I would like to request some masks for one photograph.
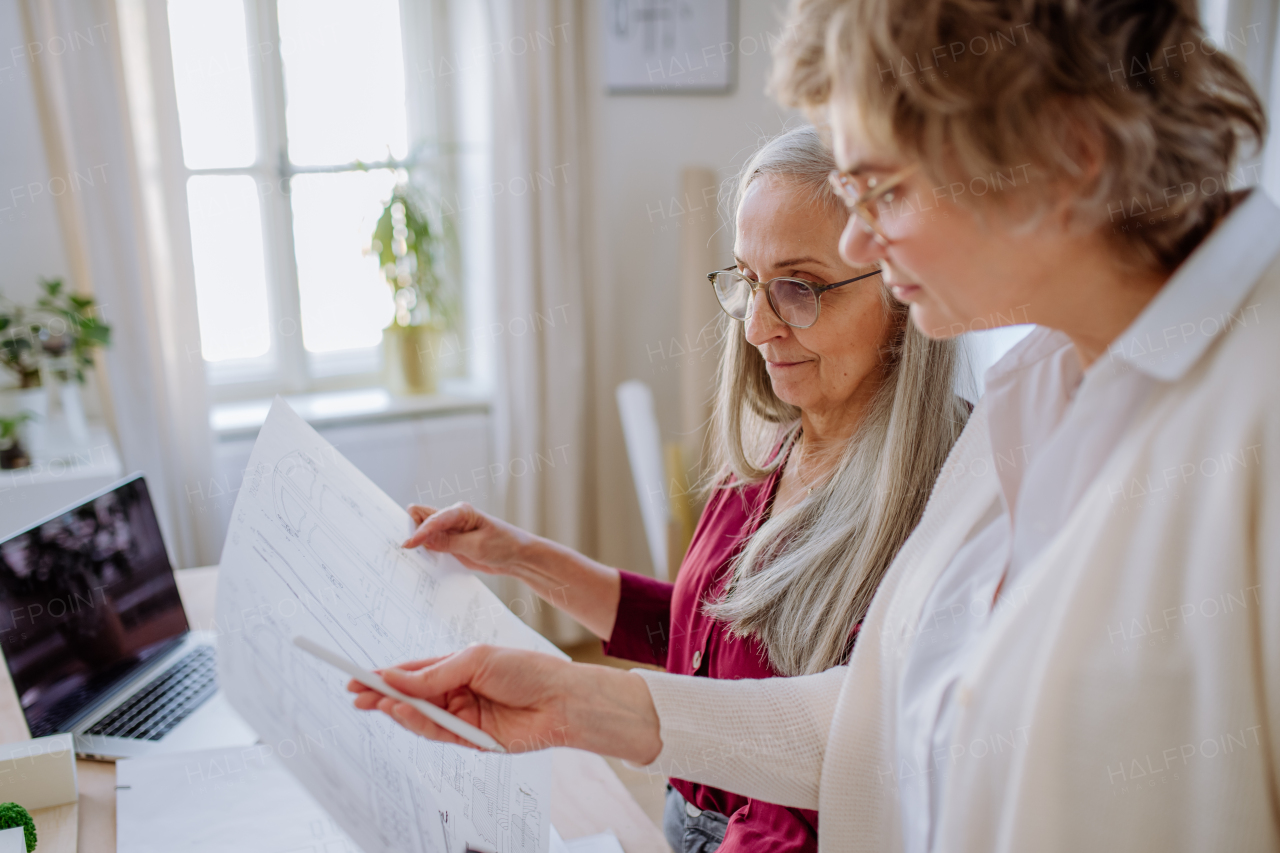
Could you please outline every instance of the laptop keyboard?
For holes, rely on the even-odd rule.
[[[123,704],[89,728],[86,734],[111,736],[154,741],[159,740],[191,714],[200,704],[217,690],[215,652],[213,646],[198,646]]]

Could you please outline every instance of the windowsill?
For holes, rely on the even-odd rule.
[[[314,427],[357,424],[464,413],[488,413],[490,405],[488,397],[472,393],[439,393],[431,395],[396,396],[380,386],[361,389],[323,392],[289,396],[283,398],[302,418]],[[255,437],[266,418],[273,399],[214,404],[210,411],[210,426],[217,440],[229,440]]]
[[[0,469],[0,493],[24,485],[45,485],[66,481],[90,479],[117,479],[123,475],[124,469],[110,432],[101,424],[93,423],[88,426],[87,440],[82,444],[72,443],[68,435],[54,434],[47,439],[49,445],[45,450],[45,456],[33,459],[29,467],[16,469]]]

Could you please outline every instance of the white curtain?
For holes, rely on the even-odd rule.
[[[200,506],[201,487],[209,481],[211,441],[197,323],[191,289],[174,288],[167,240],[157,236],[156,228],[173,219],[162,198],[151,190],[158,141],[133,132],[131,106],[149,107],[147,92],[132,104],[126,93],[127,66],[121,47],[121,22],[137,24],[136,8],[109,0],[19,0],[28,42],[50,46],[44,55],[30,65],[50,173],[93,175],[95,182],[58,197],[58,212],[74,288],[95,297],[113,330],[113,344],[97,362],[104,408],[127,470],[144,472],[171,556],[180,567],[216,562],[221,542],[211,542]],[[93,34],[93,44],[65,48],[70,33]]]
[[[574,0],[488,0],[488,56],[492,57],[490,167],[493,234],[493,328],[502,323],[503,333],[495,335],[495,453],[506,474],[501,486],[501,513],[509,522],[572,547],[584,548],[588,447],[586,416],[589,383],[582,231],[582,183],[585,174],[580,137],[583,100],[580,62],[581,16]],[[578,626],[542,607],[530,621],[548,637],[563,644],[587,638]]]
[[[1280,0],[1202,0],[1201,6],[1206,26],[1215,43],[1222,46],[1243,65],[1266,107],[1271,126],[1271,132],[1261,159],[1261,182],[1276,200],[1280,201],[1280,134],[1276,126],[1280,119]]]

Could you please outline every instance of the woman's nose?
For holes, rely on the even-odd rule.
[[[871,230],[858,215],[850,215],[839,242],[839,254],[845,262],[856,268],[879,262],[885,257],[884,247]]]
[[[751,309],[745,322],[745,335],[748,342],[755,346],[759,346],[771,339],[784,335],[789,327],[779,319],[768,300],[766,293],[761,288],[752,293]]]

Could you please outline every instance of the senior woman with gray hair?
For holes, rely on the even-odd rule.
[[[835,163],[814,129],[803,126],[768,141],[748,162],[735,186],[735,266],[708,274],[723,309],[723,348],[711,441],[710,496],[674,585],[609,567],[460,504],[438,511],[421,505],[409,508],[419,526],[405,546],[451,552],[473,569],[516,577],[598,634],[609,654],[664,667],[670,672],[721,680],[818,673],[845,662],[859,625],[883,573],[919,518],[930,486],[968,413],[953,391],[954,345],[929,340],[908,325],[905,307],[887,297],[875,264],[850,266],[837,253],[837,239],[846,214],[827,179]],[[816,850],[817,816],[813,810],[789,808],[676,778],[669,787],[664,829],[675,851]]]

